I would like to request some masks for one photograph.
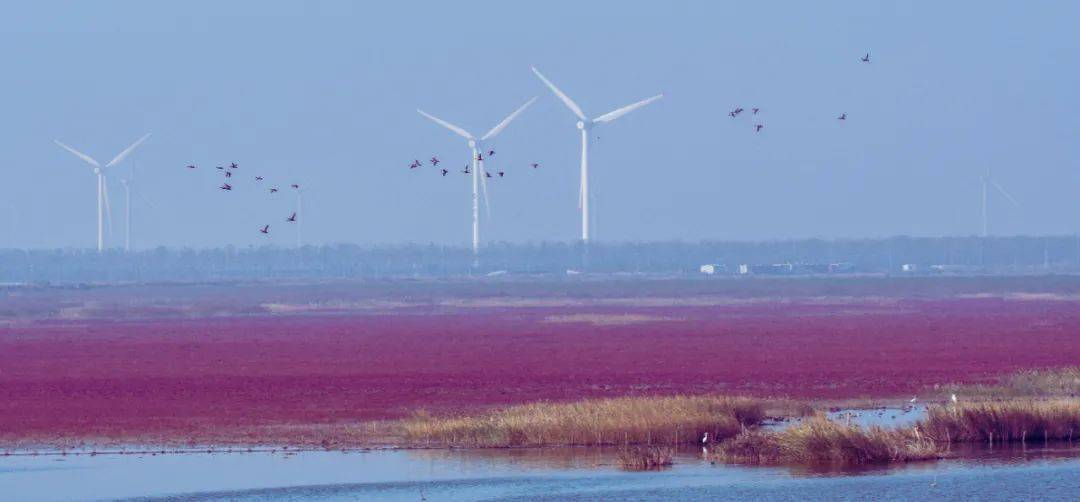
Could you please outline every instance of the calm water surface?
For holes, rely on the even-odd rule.
[[[266,453],[106,454],[91,456],[24,455],[0,457],[0,498],[7,500],[92,500],[132,498],[186,500],[430,500],[707,500],[898,500],[933,499],[1006,500],[1076,500],[1080,489],[1080,447],[1066,445],[965,451],[962,458],[887,468],[836,471],[825,468],[771,468],[712,465],[702,459],[700,449],[681,451],[674,467],[660,472],[628,473],[615,468],[615,449],[585,448],[561,448],[522,450],[415,450],[403,451]]]

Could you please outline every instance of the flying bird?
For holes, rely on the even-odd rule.
[[[264,178],[261,176],[256,176],[255,179],[257,181],[263,181]]]
[[[489,150],[488,153],[489,157],[495,155],[495,151],[493,150]]]
[[[295,222],[297,217],[297,213],[295,212],[294,212],[285,220],[288,222]]]
[[[441,171],[441,175],[445,177],[448,173],[448,170],[446,169],[442,169]]]
[[[861,59],[861,61],[865,63],[869,63],[870,61],[870,57],[869,53],[866,53]]]
[[[504,171],[498,171],[498,174],[500,178],[504,177]]]
[[[846,120],[846,113],[842,113],[839,117],[836,118],[839,120]]]
[[[537,163],[533,163],[532,162],[531,167],[535,169],[539,167],[539,164]]]
[[[223,190],[230,191],[232,190],[232,186],[231,185],[227,183],[223,183],[219,188]]]
[[[275,193],[279,190],[276,188],[270,188],[268,192],[272,194]]]
[[[187,165],[186,167],[189,169],[196,169],[196,166],[194,165]]]
[[[236,169],[239,167],[237,163],[233,162],[228,166],[232,169]]]
[[[260,230],[260,232],[264,234],[268,234],[269,230],[269,226],[268,224],[263,226]]]
[[[486,178],[492,178],[492,177],[491,173],[486,172],[484,173]]]
[[[228,171],[225,172],[225,177],[227,178],[231,178],[232,176],[232,172]]]
[[[762,124],[759,124],[755,125],[755,132],[760,132],[761,129],[762,131],[763,126]]]
[[[469,168],[470,167],[466,164],[462,173],[466,174],[470,174]]]
[[[755,107],[756,108],[752,108],[752,113],[757,115],[760,109]]]
[[[216,169],[221,170],[223,170],[226,169],[222,166],[216,166],[215,165]]]
[[[297,184],[291,184],[291,188],[295,189],[299,189],[301,187]]]
[[[430,160],[430,161],[433,166],[437,166],[439,162],[440,162],[438,158],[433,156]]]

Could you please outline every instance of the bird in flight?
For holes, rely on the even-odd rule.
[[[870,57],[869,53],[866,53],[861,59],[861,61],[865,63],[869,63],[870,61]]]
[[[285,220],[288,222],[295,222],[296,220],[297,214],[298,213],[294,212]]]
[[[230,171],[226,171],[225,173],[225,177],[227,178],[231,178],[232,177],[232,173]]]
[[[839,120],[846,120],[846,113],[842,113],[839,117],[836,118]]]
[[[470,167],[466,164],[462,173],[467,174],[469,174],[470,173],[469,168]]]
[[[758,113],[760,110],[760,108],[755,108],[757,107],[751,109],[753,114],[758,114]]]
[[[291,184],[291,188],[299,190],[298,189],[301,187],[297,184]]]
[[[189,169],[196,169],[196,166],[194,165],[187,165],[186,167]]]
[[[488,153],[489,157],[495,155],[495,151],[493,150],[489,150]]]
[[[256,176],[255,179],[257,181],[263,181],[264,178],[261,176]]]
[[[437,166],[440,161],[438,158],[433,156],[430,160],[432,166]]]
[[[500,178],[504,177],[504,171],[498,171],[498,174]]]
[[[239,167],[237,163],[233,162],[228,166],[232,169],[236,169]]]
[[[259,231],[264,234],[268,234],[269,230],[269,226],[268,224],[263,226]]]
[[[733,118],[736,117],[736,113],[733,111],[732,111],[728,113],[729,116]]]
[[[219,188],[223,190],[230,191],[232,190],[232,186],[231,185],[227,183],[223,183]]]
[[[275,193],[279,190],[276,188],[270,188],[268,192],[272,194]]]
[[[442,169],[441,172],[442,176],[444,176],[444,177],[448,174],[448,170],[446,169]]]
[[[223,170],[226,169],[222,166],[216,166],[215,165],[216,169],[221,170]]]
[[[412,169],[413,169],[417,168],[421,166],[421,164],[419,160],[414,160],[412,164],[410,164],[409,168]]]
[[[535,169],[539,167],[539,164],[537,163],[533,163],[532,162],[531,167]]]
[[[492,178],[492,177],[491,173],[486,172],[484,173],[486,178]]]
[[[763,129],[763,125],[762,124],[758,124],[756,125],[755,126],[755,132],[759,132]]]

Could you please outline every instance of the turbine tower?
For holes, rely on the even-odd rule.
[[[992,177],[990,170],[987,170],[987,173],[981,177],[981,195],[982,235],[984,238],[989,236],[988,205],[989,186],[992,186],[1013,204],[1019,208],[1020,204]]]
[[[589,131],[597,125],[613,121],[616,119],[663,97],[662,93],[657,95],[617,109],[592,119],[587,118],[581,108],[568,96],[537,70],[534,66],[532,70],[536,75],[579,119],[576,125],[581,132],[582,148],[581,152],[580,171],[579,204],[582,214],[581,234],[583,243],[588,244],[590,239],[589,198],[588,148],[588,141]]]
[[[55,139],[56,144],[91,165],[97,178],[97,214],[98,218],[97,247],[99,253],[104,250],[104,217],[107,212],[111,223],[111,210],[109,203],[105,170],[123,161],[129,154],[149,137],[148,133],[120,153],[104,166],[93,158]]]
[[[475,259],[479,251],[479,190],[482,186],[485,209],[490,218],[490,207],[483,158],[483,142],[491,140],[501,132],[530,105],[538,98],[533,97],[509,115],[480,138],[476,138],[470,133],[462,128],[452,124],[418,109],[417,112],[423,116],[466,139],[471,150],[472,180],[472,250]]]

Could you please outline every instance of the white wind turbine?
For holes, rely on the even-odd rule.
[[[478,255],[479,247],[479,189],[482,185],[485,207],[489,218],[490,211],[483,157],[483,142],[492,139],[505,129],[509,124],[538,98],[533,97],[509,115],[480,138],[478,139],[464,129],[417,109],[418,113],[468,140],[468,145],[471,150],[472,176],[472,248],[474,256]]]
[[[992,177],[990,170],[987,170],[987,173],[981,177],[982,186],[981,193],[982,229],[982,236],[987,238],[989,234],[988,216],[988,187],[992,186],[1014,205],[1019,208],[1020,204]]]
[[[587,118],[582,110],[573,100],[533,67],[532,70],[557,97],[578,117],[577,127],[581,132],[582,145],[580,171],[579,205],[582,213],[582,241],[587,245],[590,238],[589,201],[588,148],[588,141],[589,131],[598,124],[610,122],[616,119],[663,97],[662,93],[657,95],[617,109],[592,119]]]
[[[111,226],[111,209],[109,205],[109,200],[105,170],[119,163],[151,135],[148,133],[120,153],[104,166],[93,158],[61,142],[54,140],[57,145],[78,157],[92,166],[97,179],[97,214],[98,218],[97,247],[99,252],[104,250],[104,221],[105,213],[108,213]]]

